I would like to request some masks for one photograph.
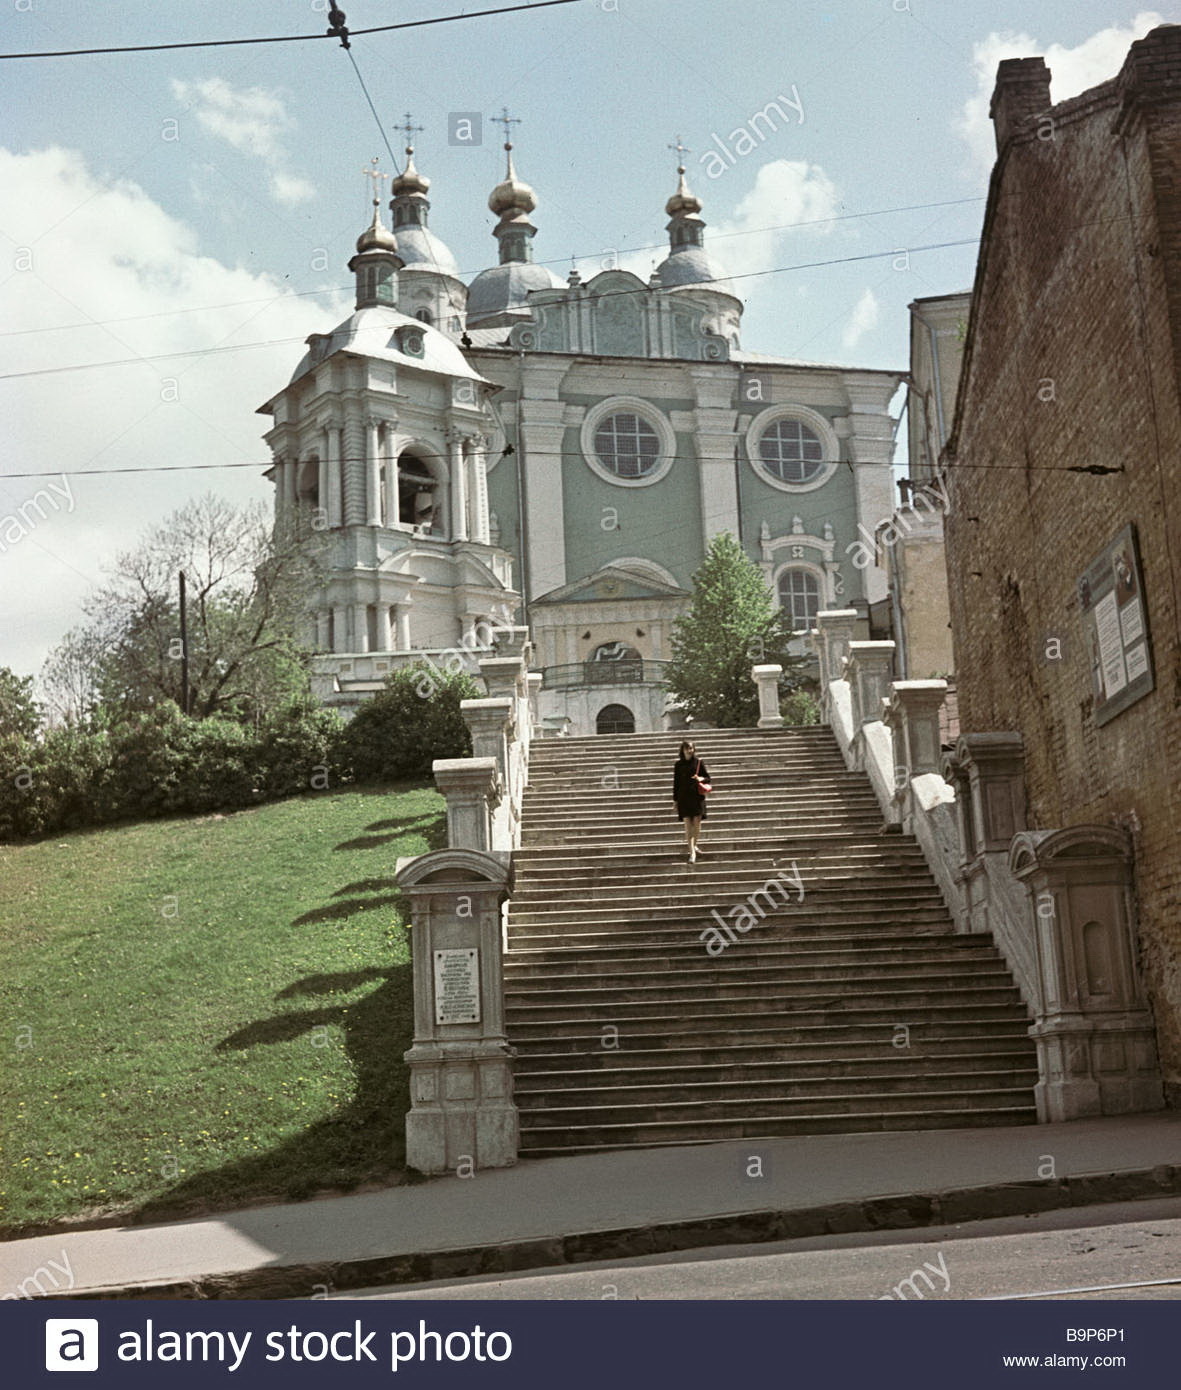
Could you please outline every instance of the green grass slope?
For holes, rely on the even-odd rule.
[[[141,1220],[401,1178],[407,1096],[402,1054],[412,1040],[412,998],[406,918],[393,876],[397,860],[444,844],[443,799],[431,788],[404,785],[391,790],[326,793],[227,815],[149,822],[0,848],[0,977],[6,1052],[0,1085],[1,1225],[10,1233],[67,1218],[134,1212]]]

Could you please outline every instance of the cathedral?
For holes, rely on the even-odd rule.
[[[541,682],[538,714],[547,731],[574,735],[661,730],[677,723],[663,681],[673,623],[688,607],[692,578],[713,536],[728,531],[740,540],[802,639],[822,608],[856,608],[860,636],[869,637],[887,588],[872,536],[894,507],[891,473],[895,424],[887,409],[902,373],[809,363],[741,349],[742,297],[707,250],[701,200],[688,188],[683,162],[666,206],[669,251],[647,281],[621,268],[561,279],[534,257],[536,193],[516,171],[512,142],[505,139],[505,178],[490,193],[498,261],[465,284],[451,251],[430,226],[429,181],[416,168],[413,145],[391,186],[390,225],[384,224],[375,170],[373,216],[348,264],[356,283],[356,310],[331,333],[313,334],[288,384],[265,403],[277,522],[328,531],[330,561],[309,622],[315,693],[347,715],[381,687],[390,670],[412,660],[474,659],[501,625],[528,626]]]

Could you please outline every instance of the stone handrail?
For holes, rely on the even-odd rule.
[[[940,745],[939,714],[947,692],[946,681],[892,681],[893,642],[860,642],[853,637],[856,610],[820,611],[811,641],[820,663],[822,717],[831,725],[847,767],[867,773],[888,826],[895,823],[918,841],[959,933],[988,933],[1004,957],[1032,1019],[1030,1033],[1037,1045],[1040,1078],[1036,1091],[1039,1120],[1048,1121],[1161,1108],[1163,1095],[1150,1018],[1137,972],[1131,882],[1131,850],[1115,843],[1110,827],[1080,826],[1054,832],[1026,830],[1022,739],[1016,732],[961,735],[953,753],[945,754]],[[1117,1008],[1107,980],[1090,989],[1096,962],[1116,962]],[[1084,921],[1072,895],[1076,885],[1086,885],[1091,920]]]

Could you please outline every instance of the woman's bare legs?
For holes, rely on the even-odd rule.
[[[697,843],[700,833],[701,817],[686,817],[685,821],[686,831],[686,837],[689,849],[689,862],[696,862],[697,850]]]

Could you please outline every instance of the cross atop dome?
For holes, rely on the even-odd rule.
[[[403,124],[392,128],[405,136],[405,153],[411,161],[414,153],[414,135],[423,131],[424,127],[420,125],[414,125],[411,113],[407,112],[403,118]]]
[[[372,181],[372,201],[375,208],[380,206],[380,184],[381,180],[388,178],[388,174],[378,169],[379,157],[375,155],[367,166],[362,167],[361,173]]]
[[[503,125],[505,134],[504,149],[510,152],[512,148],[511,133],[511,125],[522,123],[522,118],[509,117],[507,105],[502,110],[502,114],[491,118],[494,123]]]
[[[666,213],[671,217],[700,214],[702,205],[699,199],[689,191],[685,178],[686,172],[684,156],[692,151],[684,145],[679,134],[674,144],[669,144],[668,148],[676,151],[678,156],[677,172],[678,176],[678,188],[666,205]]]

